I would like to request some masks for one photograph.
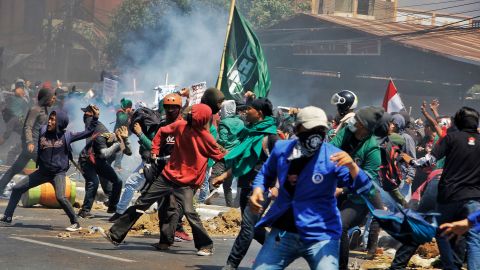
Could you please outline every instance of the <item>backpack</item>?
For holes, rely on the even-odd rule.
[[[402,176],[402,172],[400,168],[400,162],[402,159],[400,155],[402,151],[401,150],[401,146],[395,143],[388,138],[387,141],[380,145],[381,159],[381,164],[379,169],[379,173],[381,185],[384,190],[388,192],[398,188],[403,178]]]
[[[151,134],[152,132],[157,130],[162,119],[160,113],[157,111],[149,108],[143,107],[139,107],[133,114],[129,125],[129,129],[133,132],[133,127],[135,123],[139,123],[141,126],[145,134]]]
[[[87,153],[88,159],[92,164],[96,164],[95,155],[93,148],[93,145],[95,140],[101,133],[97,132],[99,133],[94,133],[91,138],[90,144],[87,150]]]

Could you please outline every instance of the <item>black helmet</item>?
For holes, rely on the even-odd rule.
[[[337,109],[340,114],[345,114],[348,110],[357,108],[358,103],[358,99],[356,95],[351,91],[347,90],[343,90],[339,92],[334,94],[331,99],[331,104],[337,106]]]

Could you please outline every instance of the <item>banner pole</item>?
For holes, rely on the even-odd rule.
[[[223,51],[222,53],[221,64],[218,78],[216,88],[220,90],[223,78],[223,75],[225,63],[225,55],[228,41],[230,33],[231,26],[233,18],[233,16],[236,0],[231,0],[231,4],[230,9],[229,18],[227,26],[227,30],[225,40]]]

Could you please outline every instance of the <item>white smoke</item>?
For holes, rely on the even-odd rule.
[[[125,78],[128,86],[136,78],[137,90],[141,90],[146,92],[144,99],[150,103],[154,96],[154,86],[165,84],[165,74],[169,74],[169,84],[176,84],[179,88],[189,86],[194,83],[206,81],[208,86],[213,86],[217,80],[226,31],[227,17],[226,11],[194,6],[188,14],[182,13],[173,9],[167,12],[162,18],[162,28],[158,30],[148,30],[142,34],[142,38],[124,44],[125,52],[134,62],[135,70],[127,65],[120,65],[118,69],[127,71]],[[152,48],[152,44],[158,44],[161,38],[163,45],[157,48]]]

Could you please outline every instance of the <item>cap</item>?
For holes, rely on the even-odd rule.
[[[83,108],[80,109],[84,112],[93,112],[92,107],[91,109],[91,105],[89,105]]]
[[[301,125],[307,129],[311,129],[319,126],[328,127],[328,122],[327,117],[324,111],[320,108],[312,106],[307,106],[307,107],[300,109],[297,115],[295,124],[298,125],[302,124]]]

